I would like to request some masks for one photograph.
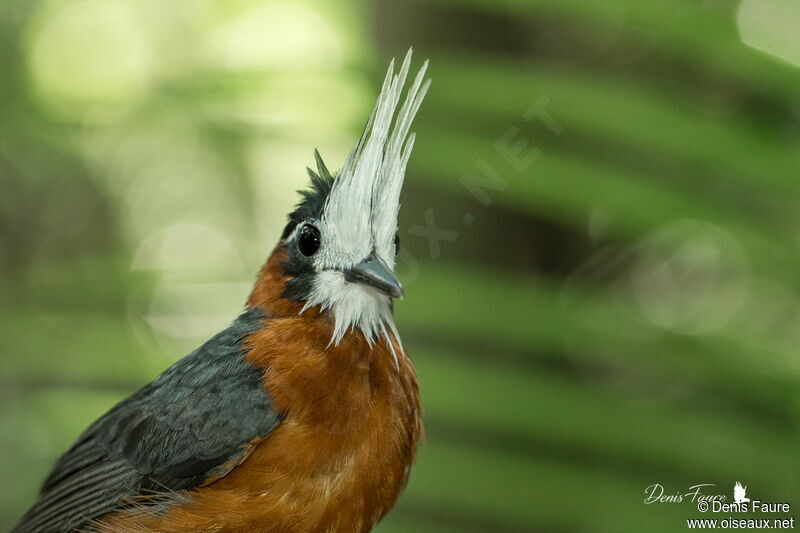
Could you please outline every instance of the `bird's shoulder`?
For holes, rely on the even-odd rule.
[[[71,448],[59,460],[43,485],[39,500],[29,512],[15,531],[68,531],[84,522],[120,508],[124,500],[161,492],[170,493],[192,489],[223,476],[244,459],[254,443],[271,432],[281,418],[263,384],[263,369],[256,368],[247,360],[248,336],[268,323],[270,317],[258,308],[251,308],[238,317],[231,325],[172,366],[155,380],[118,404],[86,430]]]
[[[232,448],[237,448],[258,436],[267,434],[280,418],[263,386],[261,370],[253,367],[245,358],[247,352],[246,337],[260,328],[267,315],[257,307],[246,311],[229,326],[171,367],[155,380],[116,406],[85,432],[74,447],[90,442],[102,445],[109,457],[125,459],[144,475],[155,476],[154,480],[173,490],[192,484],[192,478],[202,475],[217,462],[227,460]]]

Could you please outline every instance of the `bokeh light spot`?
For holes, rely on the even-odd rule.
[[[131,269],[155,273],[158,277],[148,298],[137,298],[130,309],[133,326],[139,328],[140,340],[154,350],[174,358],[192,349],[230,322],[230,318],[240,311],[251,283],[251,275],[245,275],[240,257],[231,239],[217,228],[198,223],[178,222],[153,234],[142,243],[134,256]]]
[[[700,220],[681,220],[655,231],[637,246],[637,257],[630,275],[631,295],[640,316],[647,321],[661,328],[691,333],[709,332],[720,329],[728,323],[741,308],[746,298],[750,278],[744,254],[735,238],[718,226]]]
[[[800,65],[800,3],[796,0],[742,0],[738,12],[737,20],[740,34],[742,39],[747,45],[790,62],[796,65]]]
[[[29,69],[39,96],[47,108],[72,119],[111,120],[121,115],[141,98],[152,81],[152,53],[146,32],[137,21],[134,12],[126,2],[116,1],[86,0],[80,2],[52,5],[42,11],[29,25],[28,54]]]
[[[237,70],[256,70],[266,68],[302,68],[312,65],[335,69],[343,64],[342,44],[339,35],[321,14],[298,3],[271,2],[246,11],[220,27],[208,41],[208,59],[217,66]]]
[[[135,254],[132,263],[132,269],[160,272],[165,274],[179,272],[221,272],[242,274],[242,265],[236,249],[230,239],[217,229],[206,225],[188,222],[179,222],[156,233],[144,240]]]

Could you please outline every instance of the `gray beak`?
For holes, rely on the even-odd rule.
[[[403,298],[403,292],[402,286],[389,267],[373,251],[364,259],[352,268],[344,271],[344,277],[346,281],[360,284],[372,287],[393,298]]]

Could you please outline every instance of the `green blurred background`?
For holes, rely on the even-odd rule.
[[[0,273],[0,530],[7,530],[30,503],[52,462],[92,420],[234,319],[258,270],[277,239],[317,146],[331,167],[339,166],[369,113],[387,61],[414,45],[416,63],[430,57],[433,86],[416,122],[417,142],[403,195],[401,272],[408,297],[397,306],[398,324],[421,377],[428,436],[406,492],[379,532],[681,531],[697,510],[689,503],[644,505],[645,488],[659,482],[668,494],[685,493],[692,484],[714,483],[708,493],[729,495],[739,479],[754,498],[800,504],[798,452],[800,303],[800,4],[794,0],[376,0],[192,0],[3,0],[0,4]]]

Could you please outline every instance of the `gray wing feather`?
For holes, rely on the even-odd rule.
[[[87,429],[70,450],[59,459],[43,486],[38,500],[11,533],[65,533],[73,531],[106,514],[123,508],[130,498],[141,495],[186,491],[197,487],[223,466],[243,459],[248,443],[269,433],[281,419],[264,389],[262,379],[263,371],[252,367],[244,358],[247,352],[244,341],[248,334],[263,327],[267,316],[259,309],[248,309],[229,327],[174,365],[153,382],[119,404]]]

